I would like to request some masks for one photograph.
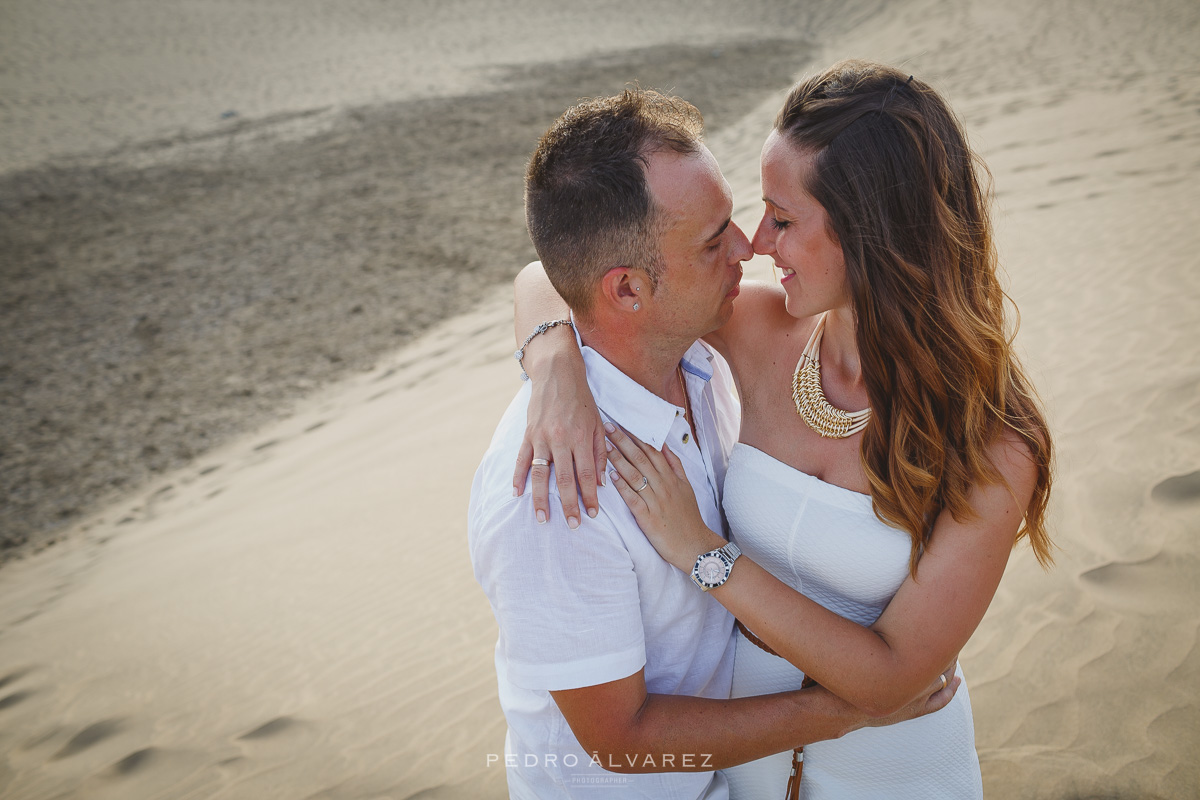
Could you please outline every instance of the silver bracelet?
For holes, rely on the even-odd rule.
[[[547,321],[539,324],[527,338],[522,343],[519,349],[515,351],[514,357],[521,368],[521,380],[526,381],[531,380],[523,367],[524,350],[535,337],[559,325],[572,325],[572,320],[565,318],[552,321]]]

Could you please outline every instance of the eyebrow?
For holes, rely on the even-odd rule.
[[[727,218],[716,232],[706,240],[706,244],[713,241],[721,236],[727,228],[731,221],[731,218]]]
[[[763,199],[764,203],[774,207],[789,214],[793,213],[785,207],[781,205],[777,202],[768,197],[764,196]]]

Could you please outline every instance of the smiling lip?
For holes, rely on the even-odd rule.
[[[779,267],[782,272],[782,276],[780,280],[781,283],[785,282],[794,278],[795,276],[795,271],[788,268],[783,267]]]

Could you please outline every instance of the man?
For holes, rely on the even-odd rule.
[[[476,577],[488,596],[501,631],[495,655],[500,699],[509,726],[504,758],[512,797],[726,798],[725,780],[715,770],[842,734],[870,722],[865,715],[819,688],[729,700],[733,658],[732,617],[695,582],[660,559],[611,485],[599,487],[600,503],[584,518],[535,520],[531,495],[512,491],[512,467],[522,440],[529,400],[527,385],[508,408],[475,477],[469,514],[469,543]],[[703,146],[701,115],[689,103],[652,92],[627,91],[621,96],[585,102],[568,110],[540,140],[525,178],[528,227],[548,277],[570,307],[589,381],[602,415],[657,448],[667,444],[681,457],[708,527],[723,531],[719,497],[729,451],[737,436],[738,414],[727,365],[699,339],[728,320],[751,245],[731,219],[731,192],[710,152]],[[736,549],[709,558],[707,584],[719,584],[736,565]],[[951,689],[906,708],[903,719],[945,705]]]

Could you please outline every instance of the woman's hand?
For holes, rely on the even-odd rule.
[[[588,385],[578,349],[572,336],[569,349],[564,349],[560,357],[569,360],[572,355],[578,364],[569,361],[563,368],[554,368],[548,364],[540,378],[534,380],[527,415],[527,429],[518,455],[513,482],[515,496],[521,496],[528,475],[532,472],[532,495],[535,514],[539,522],[545,522],[550,514],[548,491],[551,469],[548,465],[533,464],[534,459],[543,459],[553,464],[564,513],[570,528],[577,528],[581,519],[578,499],[581,495],[586,513],[593,518],[598,513],[597,480],[602,484],[606,460],[604,435],[598,410]]]
[[[615,487],[630,508],[646,537],[664,559],[684,572],[690,572],[698,555],[726,544],[725,540],[706,526],[699,511],[694,492],[678,457],[665,444],[662,451],[653,449],[610,423],[604,426],[608,439],[616,446],[609,449],[608,458],[614,469],[610,474]]]
[[[883,727],[935,712],[946,706],[953,698],[962,682],[956,675],[957,661],[937,676],[923,692],[905,706],[889,715],[871,719],[865,726],[869,727]]]
[[[535,517],[544,523],[550,515],[548,489],[552,462],[566,519],[571,528],[577,528],[581,519],[578,500],[582,496],[586,512],[593,517],[598,513],[597,476],[602,485],[605,465],[604,437],[596,404],[588,386],[585,366],[573,327],[559,324],[525,343],[523,367],[532,380],[532,394],[527,413],[528,426],[518,457],[513,478],[514,496],[521,496],[534,459],[546,462],[532,467],[532,493]],[[539,262],[532,262],[522,269],[514,283],[514,339],[518,347],[540,322],[568,318],[571,312],[552,285]]]

